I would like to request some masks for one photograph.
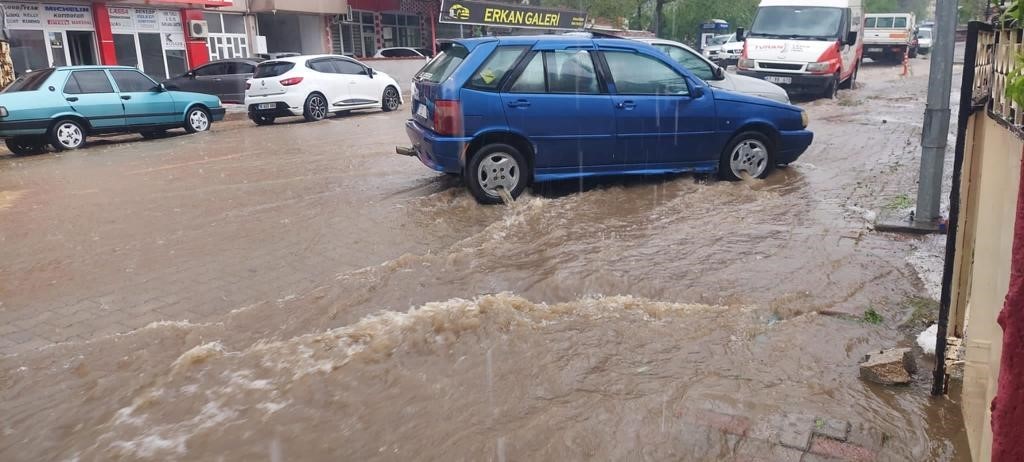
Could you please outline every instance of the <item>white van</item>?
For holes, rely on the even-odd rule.
[[[736,32],[745,38],[745,47],[737,66],[739,74],[759,78],[783,86],[791,94],[808,93],[834,98],[839,88],[853,88],[863,53],[863,9],[861,0],[762,0],[750,30],[745,35],[741,29]]]

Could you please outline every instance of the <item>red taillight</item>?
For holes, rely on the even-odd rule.
[[[434,104],[434,131],[439,134],[453,136],[462,135],[462,119],[461,106],[459,101],[449,100],[436,100]]]
[[[280,81],[280,84],[284,86],[290,86],[298,84],[302,82],[303,81],[303,77],[291,77],[293,78],[288,78]]]

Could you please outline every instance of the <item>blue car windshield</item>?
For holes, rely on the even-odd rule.
[[[25,91],[36,91],[45,83],[54,71],[54,69],[50,68],[36,71],[26,74],[19,78],[4,90],[5,93],[9,93]]]
[[[843,10],[839,8],[827,7],[783,6],[760,7],[749,33],[750,37],[823,40],[838,38],[840,26],[843,20]]]

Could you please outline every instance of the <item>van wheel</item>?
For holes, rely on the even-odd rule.
[[[313,93],[308,96],[304,106],[304,110],[303,115],[306,121],[310,122],[323,120],[326,116],[328,112],[328,104],[326,98],[319,93]]]
[[[397,110],[401,104],[400,97],[397,90],[393,86],[388,86],[384,91],[382,98],[382,110],[386,112],[391,112]]]
[[[844,89],[848,89],[852,90],[856,89],[856,82],[859,71],[859,66],[855,66],[854,70],[850,77],[847,81],[843,83],[841,87]]]
[[[185,130],[189,133],[194,133],[206,131],[210,129],[210,120],[208,112],[204,108],[196,106],[192,108],[187,112],[184,125]]]
[[[718,173],[720,178],[727,181],[737,181],[747,175],[753,178],[761,179],[766,177],[771,170],[774,157],[773,146],[769,138],[760,132],[752,131],[746,131],[735,136],[722,153]]]
[[[12,154],[18,156],[42,153],[45,149],[46,142],[44,138],[29,136],[19,136],[17,137],[9,138],[5,139],[5,144]]]
[[[840,84],[840,73],[836,73],[834,82],[827,86],[824,93],[824,97],[828,99],[836,99],[838,95],[838,91]]]
[[[86,136],[86,131],[80,123],[72,119],[61,119],[52,125],[48,133],[49,143],[58,151],[73,150],[81,147],[85,144]]]
[[[497,190],[502,189],[509,192],[512,198],[517,198],[525,189],[529,183],[530,173],[525,169],[527,165],[525,158],[519,150],[511,145],[500,143],[485,145],[474,154],[463,175],[468,188],[476,200],[482,204],[495,204],[502,203],[502,199]]]

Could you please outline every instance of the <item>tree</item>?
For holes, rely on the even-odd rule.
[[[693,44],[697,43],[700,24],[711,19],[722,19],[728,22],[733,28],[738,27],[749,28],[756,13],[759,0],[732,0],[727,2],[720,0],[680,0],[668,6],[665,16],[665,21],[660,36],[682,42]]]

